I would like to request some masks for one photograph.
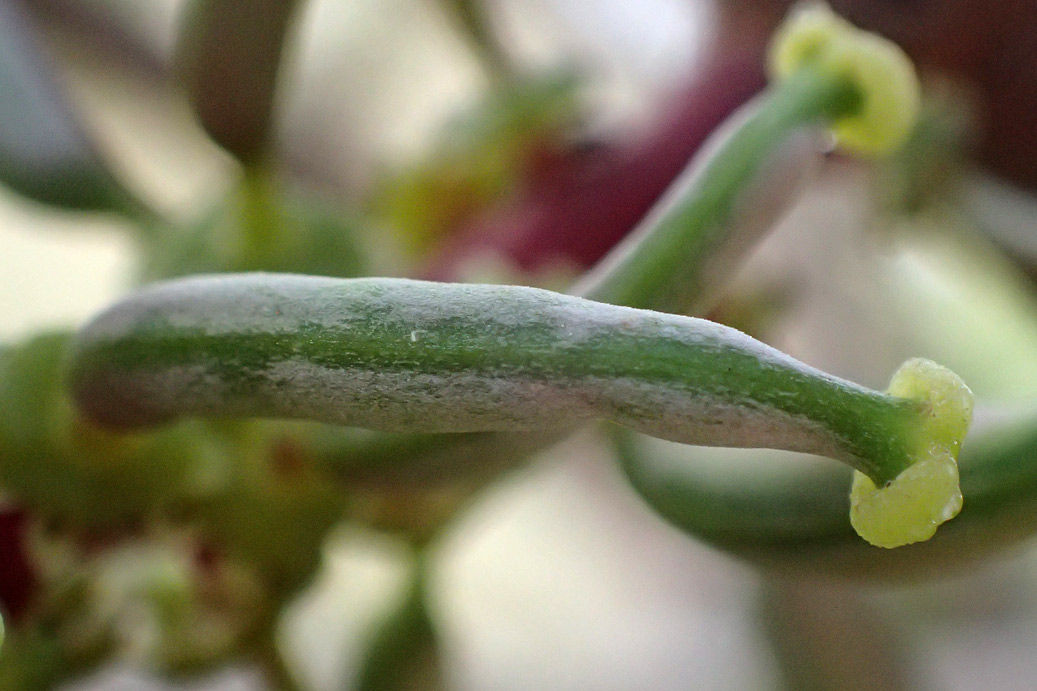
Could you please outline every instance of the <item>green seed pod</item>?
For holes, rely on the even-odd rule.
[[[603,304],[537,289],[509,286],[442,284],[396,279],[333,279],[271,274],[247,274],[179,280],[151,287],[106,311],[78,334],[72,358],[72,390],[83,412],[102,425],[127,428],[158,424],[184,416],[250,416],[302,418],[390,431],[463,432],[565,429],[593,419],[606,419],[658,437],[685,443],[798,450],[838,458],[884,483],[917,461],[917,431],[926,412],[920,402],[871,391],[813,369],[730,328],[702,320]]]

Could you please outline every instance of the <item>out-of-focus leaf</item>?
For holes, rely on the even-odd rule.
[[[71,664],[61,647],[54,632],[43,632],[35,629],[22,633],[11,631],[3,650],[0,654],[0,691],[45,691],[53,688],[71,675]]]
[[[1033,220],[1037,215],[1037,196],[993,177],[976,174],[967,179],[964,193],[967,212],[974,220],[978,229],[991,238],[995,244],[1005,251],[1033,280],[1037,282],[1037,234]]]
[[[66,333],[44,334],[6,350],[0,364],[0,487],[34,515],[86,529],[103,528],[125,524],[158,509],[170,507],[205,486],[212,468],[224,463],[225,450],[203,425],[191,422],[149,435],[112,435],[83,423],[74,411],[63,385]]]
[[[376,192],[373,202],[373,212],[401,232],[413,251],[420,251],[471,215],[492,204],[517,187],[530,171],[538,156],[561,148],[565,132],[572,128],[577,118],[576,80],[569,74],[552,74],[535,79],[500,85],[480,102],[448,124],[424,160],[386,180]]]
[[[253,209],[255,192],[242,187],[194,223],[184,227],[165,226],[153,234],[153,242],[146,248],[141,279],[147,281],[193,274],[261,270],[341,277],[363,274],[366,262],[357,240],[357,230],[362,221],[315,199],[268,190],[260,210]],[[251,225],[263,225],[265,241],[261,247],[253,247]]]
[[[92,0],[86,3],[79,0],[21,0],[23,4],[44,35],[55,35],[62,41],[67,39],[74,44],[88,45],[92,54],[96,53],[106,66],[110,64],[122,70],[126,70],[152,81],[167,82],[170,61],[168,39],[169,24],[176,9],[173,3],[141,2],[137,0]]]
[[[1028,279],[984,238],[971,234],[968,222],[952,214],[919,217],[901,229],[905,231],[880,263],[881,291],[890,311],[909,327],[902,338],[915,353],[944,362],[965,378],[978,397],[990,400],[1030,401],[1037,390],[1037,298]]]
[[[135,210],[140,206],[114,177],[97,152],[54,80],[29,22],[13,0],[0,0],[0,182],[29,198],[51,205],[78,210]]]
[[[267,148],[271,134],[272,113],[278,70],[286,38],[300,2],[296,0],[191,0],[186,8],[179,46],[181,73],[192,104],[204,127],[214,140],[246,164],[261,159]]]

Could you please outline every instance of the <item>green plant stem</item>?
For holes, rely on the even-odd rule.
[[[726,205],[707,203],[714,188],[709,176],[738,163],[740,170],[723,175],[728,206],[751,207],[752,198],[735,204],[739,184],[751,185],[758,172],[746,166],[784,161],[780,154],[782,143],[804,129],[803,123],[814,122],[804,114],[825,111],[816,101],[826,90],[805,88],[813,84],[809,79],[806,85],[781,89],[778,95],[766,97],[751,105],[749,119],[719,144],[703,152],[689,168],[688,183],[680,183],[668,196],[678,199],[643,225],[637,242],[616,252],[578,289],[613,302],[623,302],[618,286],[628,288],[627,302],[652,309],[664,306],[653,301],[667,292],[657,282],[653,291],[636,291],[637,271],[673,272],[672,290],[681,276],[699,275],[719,251],[735,246],[735,254],[746,253],[749,243],[744,236],[734,243],[724,240],[730,230],[731,211],[727,216],[709,217]],[[565,435],[562,431],[530,441],[530,435],[505,432],[443,435],[419,434],[367,439],[358,446],[350,443],[327,446],[320,452],[330,466],[340,466],[347,481],[367,484],[400,480],[410,484],[452,482],[477,468],[486,470],[485,458],[495,458],[494,468],[510,467],[529,454]],[[277,229],[270,230],[271,216],[265,207],[261,175],[247,183],[251,223],[252,243],[262,247]],[[692,281],[682,288],[683,301],[691,301],[702,294],[703,286]],[[668,255],[656,249],[663,246],[673,246],[686,253]],[[768,143],[764,135],[769,132],[780,138],[777,143]],[[809,106],[797,106],[797,98],[814,99]],[[663,241],[651,240],[657,233],[666,237]],[[777,177],[787,177],[785,171],[778,171]],[[768,116],[768,109],[782,112]],[[739,143],[740,138],[750,138],[748,143]],[[793,160],[792,165],[802,165],[802,160]],[[764,172],[775,178],[774,170]]]
[[[742,218],[759,212],[760,199],[750,193],[763,176],[795,176],[797,171],[778,171],[767,165],[792,137],[812,128],[824,128],[836,117],[852,113],[860,100],[855,88],[847,80],[806,68],[772,87],[741,113],[742,122],[732,121],[735,129],[707,145],[709,152],[699,165],[689,168],[638,228],[571,291],[593,300],[641,308],[680,313],[694,306],[707,285],[703,280],[712,258],[729,253],[731,242],[740,243],[742,253],[751,242],[731,231]]]
[[[73,391],[83,411],[104,425],[131,427],[156,424],[185,415],[291,417],[392,431],[458,432],[566,429],[592,419],[606,419],[655,436],[692,444],[784,448],[835,457],[884,483],[915,461],[916,434],[926,415],[921,404],[865,389],[815,370],[732,329],[701,320],[602,304],[538,289],[509,286],[442,284],[396,279],[336,279],[270,274],[246,274],[188,279],[157,284],[113,307],[80,332],[73,350]]]
[[[423,550],[419,550],[411,567],[408,584],[401,600],[379,627],[360,665],[357,680],[350,688],[356,691],[441,691],[445,689],[434,625],[427,603],[427,558]]]
[[[282,235],[286,232],[278,211],[278,196],[276,183],[268,166],[257,164],[246,169],[239,191],[241,222],[237,225],[242,235],[236,239],[239,249],[239,261],[241,267],[251,267],[276,265],[276,258],[283,249]]]
[[[291,669],[287,665],[286,661],[277,644],[275,632],[271,630],[266,634],[266,639],[257,652],[257,656],[261,666],[265,673],[267,680],[275,691],[304,691],[304,687],[299,683]]]
[[[703,149],[640,228],[569,291],[600,301],[635,307],[701,314],[710,299],[706,274],[717,272],[718,257],[729,266],[736,264],[794,197],[804,176],[804,168],[818,146],[817,131],[832,117],[851,107],[853,98],[846,85],[806,70],[800,76],[776,87],[750,104],[728,122]],[[485,434],[425,435],[395,435],[390,438],[368,437],[357,445],[355,438],[325,447],[327,465],[340,468],[346,481],[395,483],[400,478],[428,483],[455,480],[457,475],[486,465],[477,459],[494,458],[498,467],[512,466],[533,451],[551,444],[565,434],[544,435],[530,445],[530,435],[502,432]],[[780,189],[768,189],[775,178]]]

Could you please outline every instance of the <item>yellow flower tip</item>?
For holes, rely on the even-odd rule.
[[[923,420],[918,432],[916,461],[884,487],[877,487],[868,476],[855,471],[851,494],[850,522],[860,536],[875,546],[891,548],[929,539],[940,525],[957,515],[962,506],[957,460],[961,445],[971,422],[973,407],[972,393],[960,378],[948,369],[924,359],[913,359],[903,364],[894,375],[887,391],[890,395],[921,402]]]
[[[851,34],[857,30],[849,23],[837,15],[823,2],[802,3],[793,8],[789,15],[779,27],[769,47],[768,62],[768,69],[772,78],[782,79],[788,76],[807,63],[819,60],[829,44],[836,38]]]
[[[929,360],[914,357],[906,362],[895,372],[886,393],[896,397],[919,401],[923,404],[924,415],[920,443],[923,447],[938,446],[947,448],[956,460],[962,442],[971,424],[973,413],[974,401],[972,392],[960,377],[948,369]]]
[[[899,146],[914,125],[920,106],[918,79],[911,61],[900,48],[888,40],[860,30],[836,15],[823,3],[810,3],[795,10],[779,29],[770,47],[768,66],[773,78],[782,79],[802,68],[809,67],[845,78],[858,92],[861,101],[855,114],[836,120],[832,128],[840,147],[864,156],[880,156],[891,152]]]
[[[885,548],[892,548],[927,540],[934,535],[938,526],[957,515],[962,506],[962,497],[959,486],[957,461],[945,450],[912,465],[886,486],[878,488],[866,474],[855,471],[851,494],[850,520],[855,531],[870,544]]]

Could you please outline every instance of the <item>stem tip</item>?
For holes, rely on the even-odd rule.
[[[860,536],[875,546],[891,548],[926,540],[933,536],[938,526],[956,516],[962,507],[957,461],[962,441],[971,422],[973,405],[972,393],[960,378],[951,371],[928,360],[911,359],[894,374],[887,392],[891,395],[919,402],[921,417],[918,424],[916,461],[889,483],[879,488],[867,475],[855,471],[851,492],[850,522]]]

